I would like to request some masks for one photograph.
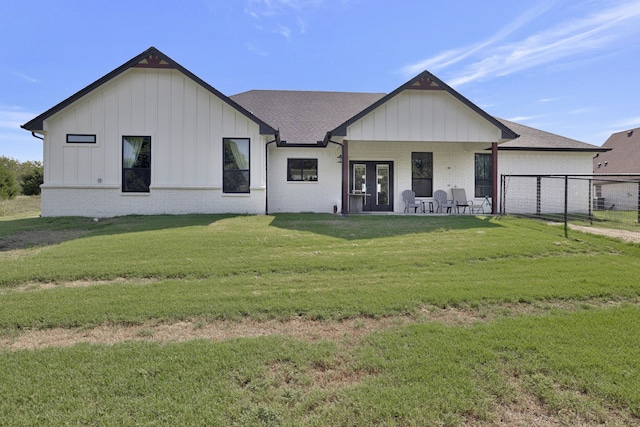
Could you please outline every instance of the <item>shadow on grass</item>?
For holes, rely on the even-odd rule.
[[[4,221],[0,222],[0,252],[53,245],[87,236],[110,235],[198,226],[207,226],[222,220],[234,218],[251,217],[247,215],[225,214],[213,215],[200,214],[180,215],[126,216],[102,219],[95,222],[88,217],[28,218]],[[288,230],[304,231],[347,240],[369,239],[428,232],[493,227],[499,226],[488,217],[480,217],[463,215],[447,216],[357,215],[344,217],[339,215],[307,213],[303,214],[274,214],[270,226]]]
[[[495,221],[491,221],[491,217],[484,217],[468,215],[433,216],[425,215],[355,215],[345,216],[326,214],[276,214],[270,225],[276,227],[289,230],[304,231],[349,240],[370,239],[428,232],[500,227]]]
[[[36,247],[53,245],[87,236],[108,235],[197,226],[206,226],[220,220],[233,217],[238,215],[165,215],[143,216],[126,216],[101,219],[95,222],[90,218],[83,217],[29,218],[10,220],[0,222],[0,252]]]

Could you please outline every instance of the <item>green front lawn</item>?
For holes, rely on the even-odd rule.
[[[201,215],[112,218],[96,222],[83,218],[25,218],[0,221],[0,371],[7,373],[0,381],[0,424],[31,425],[81,424],[312,425],[439,425],[490,424],[519,412],[534,422],[543,414],[556,421],[629,425],[640,421],[639,295],[640,246],[570,231],[525,219],[466,217],[288,215],[267,216]],[[205,325],[215,320],[317,320],[320,326],[398,316],[414,320],[357,338],[308,340],[278,335],[220,341],[199,340],[182,343],[159,343],[150,331],[149,340],[12,351],[7,345],[32,330],[59,328],[85,329],[192,321]],[[513,303],[535,306],[565,301],[575,309],[557,308],[530,315],[504,310],[504,316],[467,326],[428,321],[420,315],[432,307],[464,307],[496,313]]]

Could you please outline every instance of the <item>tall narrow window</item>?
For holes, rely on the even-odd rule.
[[[474,196],[477,198],[484,197],[492,197],[492,158],[491,154],[475,154],[475,192]]]
[[[151,177],[151,136],[123,136],[122,153],[122,192],[149,192]]]
[[[247,138],[223,138],[223,193],[249,193],[250,173],[249,169],[250,157],[250,140]]]
[[[417,197],[432,197],[433,193],[433,156],[431,152],[412,152],[412,189]]]

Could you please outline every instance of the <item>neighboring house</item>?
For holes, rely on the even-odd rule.
[[[400,192],[412,188],[419,199],[429,201],[437,189],[466,188],[467,196],[482,200],[486,196],[498,198],[498,175],[530,170],[534,173],[579,173],[590,167],[595,147],[492,117],[426,70],[389,94],[291,91],[250,91],[227,97],[155,48],[149,49],[21,127],[43,137],[45,174],[42,189],[42,216],[80,215],[102,217],[133,214],[329,212],[354,210],[404,212]]]
[[[605,142],[601,148],[609,150],[599,154],[593,158],[593,174],[603,175],[595,181],[595,190],[599,209],[628,210],[637,211],[640,201],[640,190],[638,182],[640,178],[640,127],[629,130],[613,133]]]

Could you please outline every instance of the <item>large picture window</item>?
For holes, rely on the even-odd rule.
[[[287,164],[287,181],[318,181],[318,159],[288,159]]]
[[[247,138],[223,138],[223,193],[249,193],[250,173],[249,169],[250,159],[250,140]]]
[[[151,136],[123,136],[122,141],[122,192],[149,192],[151,177]]]
[[[491,154],[475,154],[475,198],[486,197],[492,197],[492,158]]]
[[[433,193],[433,156],[431,152],[412,152],[412,189],[417,197],[432,197]]]

